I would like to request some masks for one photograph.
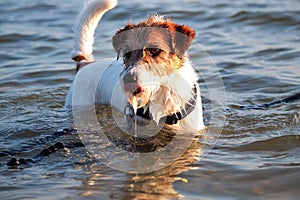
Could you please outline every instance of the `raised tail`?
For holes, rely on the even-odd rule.
[[[74,31],[73,41],[73,45],[72,58],[78,64],[83,61],[86,62],[91,62],[90,57],[93,51],[94,37],[95,30],[100,20],[105,13],[116,6],[118,2],[117,0],[86,0],[83,5],[82,9],[77,17],[73,31]]]

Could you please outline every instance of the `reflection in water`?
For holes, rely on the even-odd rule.
[[[95,197],[99,196],[104,197],[104,196],[119,199],[126,199],[129,197],[135,199],[166,199],[183,197],[183,195],[178,193],[173,187],[173,183],[176,181],[188,182],[188,180],[179,176],[180,173],[193,169],[191,165],[194,162],[198,160],[201,154],[200,141],[195,140],[187,151],[177,160],[161,170],[145,174],[124,173],[117,171],[113,171],[96,162],[94,164],[85,166],[87,173],[90,177],[83,181],[83,186],[79,187],[83,190],[80,195],[84,196]],[[104,191],[103,188],[110,188],[110,191]]]
[[[170,162],[169,165],[159,170],[146,173],[126,172],[115,171],[99,162],[99,159],[95,160],[93,164],[89,164],[85,165],[86,171],[89,177],[82,182],[84,186],[80,189],[86,188],[81,193],[82,196],[95,197],[103,197],[121,199],[161,199],[180,198],[184,196],[178,193],[173,187],[173,183],[176,181],[188,182],[188,180],[179,176],[180,173],[193,169],[191,164],[199,160],[202,153],[201,146],[199,140],[204,134],[194,134],[194,138],[190,138],[191,142],[189,147],[174,162]],[[135,151],[140,150],[144,152],[148,149],[150,153],[154,148],[156,152],[165,145],[173,139],[171,138],[177,137],[173,134],[165,135],[166,132],[162,131],[155,136],[156,140],[160,142],[159,149],[151,139],[149,144],[145,139],[142,148],[136,149],[137,145],[141,145],[138,140],[130,140],[133,138],[129,135],[127,135],[127,142],[124,134],[115,124],[113,129],[109,121],[113,119],[109,117],[108,118],[109,112],[102,113],[104,111],[111,110],[103,107],[101,112],[98,111],[99,120],[101,117],[101,113],[107,116],[101,119],[107,120],[106,123],[102,122],[103,128],[105,128],[105,124],[110,124],[109,132],[108,136],[116,138],[111,142],[123,140],[126,145],[127,151]],[[103,191],[103,183],[106,188],[112,188],[108,191]],[[178,148],[178,152],[182,150],[179,144],[173,151]],[[106,147],[100,149],[99,151],[111,150]],[[169,140],[165,140],[168,136]],[[119,148],[116,145],[115,148]]]

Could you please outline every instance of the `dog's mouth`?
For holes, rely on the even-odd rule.
[[[120,75],[120,83],[124,94],[127,100],[134,110],[135,112],[139,108],[144,107],[150,102],[153,95],[156,91],[159,86],[159,84],[155,84],[152,80],[146,80],[149,76],[148,77],[149,74],[144,72],[142,66],[137,67],[133,66],[134,67],[127,67]]]

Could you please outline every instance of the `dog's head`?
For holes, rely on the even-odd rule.
[[[154,97],[157,92],[169,87],[170,83],[168,79],[175,71],[180,69],[185,61],[186,51],[195,37],[195,33],[193,29],[184,25],[179,25],[169,20],[157,15],[146,18],[148,19],[137,24],[129,23],[124,28],[119,30],[113,37],[113,45],[117,53],[118,58],[122,56],[124,64],[124,69],[121,75],[121,81],[125,95],[130,103],[135,109],[146,105]]]

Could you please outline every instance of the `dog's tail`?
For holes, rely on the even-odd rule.
[[[74,32],[72,58],[78,64],[81,62],[91,62],[90,57],[92,53],[93,49],[94,37],[95,30],[100,20],[105,13],[116,6],[118,2],[117,0],[86,0],[83,5],[83,7],[79,13],[73,30]]]

